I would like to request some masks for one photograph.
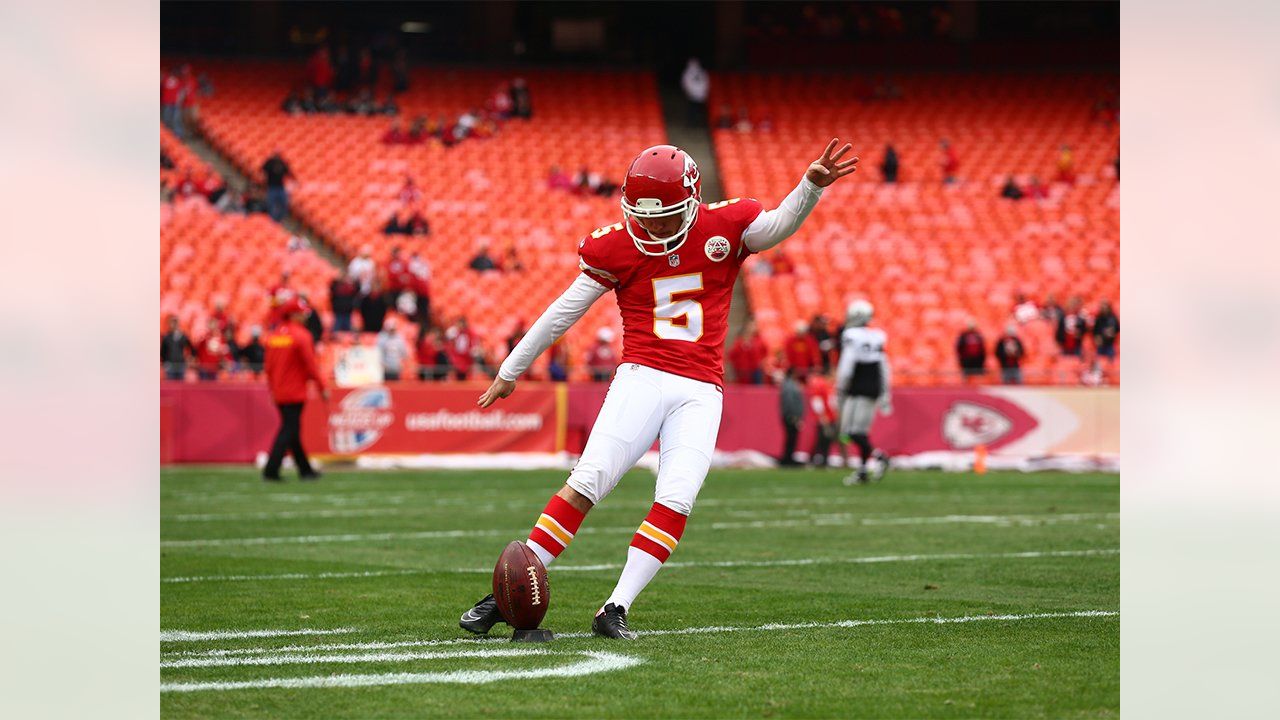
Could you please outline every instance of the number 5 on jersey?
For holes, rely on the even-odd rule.
[[[701,291],[703,287],[702,273],[683,275],[652,280],[655,304],[654,311],[654,333],[659,339],[697,342],[703,336],[703,309],[701,304],[691,299],[675,299],[676,295]]]

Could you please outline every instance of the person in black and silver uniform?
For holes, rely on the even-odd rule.
[[[877,406],[883,415],[891,415],[890,370],[885,352],[886,334],[882,329],[866,327],[873,315],[873,306],[865,300],[856,300],[847,307],[846,326],[841,335],[841,351],[836,374],[836,385],[840,411],[841,434],[857,445],[861,459],[859,469],[844,479],[845,484],[866,483],[870,480],[870,471],[874,465],[875,479],[881,479],[888,468],[888,457],[880,450],[872,448],[869,435]]]

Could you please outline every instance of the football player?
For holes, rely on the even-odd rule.
[[[675,549],[708,471],[717,438],[722,406],[723,353],[733,287],[743,262],[752,254],[774,247],[798,229],[830,184],[856,170],[857,156],[842,160],[852,147],[833,138],[819,158],[808,167],[799,185],[776,208],[767,210],[755,199],[738,198],[709,204],[701,202],[699,170],[693,158],[678,148],[664,144],[645,149],[631,162],[621,191],[622,221],[591,232],[578,243],[581,274],[536,322],[503,363],[491,385],[477,400],[482,409],[513,393],[517,378],[603,294],[615,291],[624,327],[622,358],[582,454],[563,488],[553,495],[528,537],[527,544],[548,567],[573,539],[586,515],[658,439],[661,445],[654,504],[632,538],[620,580],[593,620],[593,632],[608,638],[635,639],[626,617],[635,599]],[[479,635],[502,619],[490,594],[463,615],[459,626]]]
[[[841,351],[837,368],[837,388],[841,418],[841,436],[849,438],[858,447],[861,463],[858,470],[844,479],[846,485],[867,483],[870,479],[868,468],[874,460],[877,480],[881,479],[888,468],[887,456],[878,449],[873,450],[869,436],[876,409],[887,416],[892,413],[889,364],[885,352],[886,334],[882,329],[866,327],[873,316],[873,306],[865,300],[856,300],[847,307],[846,326],[841,335]]]

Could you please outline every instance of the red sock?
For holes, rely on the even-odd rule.
[[[529,535],[529,544],[535,543],[552,558],[557,557],[569,544],[578,530],[585,515],[558,495],[553,495]]]
[[[655,502],[645,520],[637,530],[630,545],[643,551],[663,562],[669,557],[676,547],[683,533],[687,520],[686,516]]]

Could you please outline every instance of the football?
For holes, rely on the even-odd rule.
[[[493,581],[493,594],[499,610],[507,623],[517,630],[531,630],[537,628],[545,616],[549,605],[550,593],[545,567],[533,551],[520,541],[512,541],[503,551],[494,570]]]

